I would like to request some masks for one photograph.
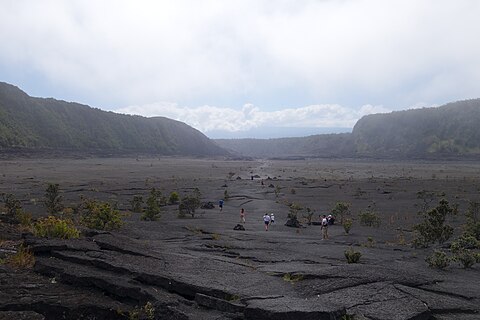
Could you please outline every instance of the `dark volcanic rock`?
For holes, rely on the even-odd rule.
[[[232,229],[235,230],[245,231],[245,229],[243,225],[239,224],[238,224]]]
[[[285,226],[290,227],[300,228],[302,226],[300,222],[299,222],[297,218],[291,218],[286,221]]]

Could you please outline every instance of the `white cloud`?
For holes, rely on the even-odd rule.
[[[358,119],[365,115],[373,113],[384,113],[392,111],[382,106],[365,105],[359,109],[349,108],[338,105],[312,105],[296,108],[290,108],[274,111],[263,111],[252,104],[245,104],[239,111],[233,108],[212,106],[186,107],[179,106],[175,103],[164,102],[140,106],[133,106],[117,109],[116,112],[128,114],[135,114],[149,117],[158,116],[163,116],[184,122],[205,133],[216,130],[233,132],[246,131],[255,128],[265,127],[326,128],[341,127],[352,128]]]
[[[455,1],[435,0],[412,1],[406,0],[349,0],[301,1],[231,0],[178,1],[78,0],[25,0],[21,1],[1,1],[0,6],[0,68],[11,68],[13,74],[34,74],[54,87],[86,98],[85,103],[119,105],[146,104],[153,101],[177,101],[191,105],[241,105],[248,101],[264,105],[337,103],[347,105],[377,104],[403,106],[425,101],[429,104],[480,96],[480,42],[478,37],[480,9],[480,1],[462,0]]]

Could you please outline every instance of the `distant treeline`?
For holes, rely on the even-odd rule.
[[[368,157],[391,158],[409,158],[472,157],[480,156],[480,99],[475,99],[450,103],[441,107],[417,109],[381,114],[368,115],[360,119],[354,127],[352,133],[315,135],[302,138],[261,139],[220,139],[215,141],[224,148],[251,157],[283,158],[302,157]]]

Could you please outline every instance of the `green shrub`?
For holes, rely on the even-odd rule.
[[[473,251],[474,250],[462,249],[458,249],[454,254],[452,260],[460,263],[465,268],[470,268],[477,262],[479,254]]]
[[[416,233],[413,243],[415,247],[426,247],[437,242],[441,244],[450,238],[453,233],[453,228],[445,223],[447,215],[450,215],[454,213],[454,208],[450,207],[449,202],[443,198],[437,207],[430,210],[424,215],[424,221],[418,224],[413,226],[413,229]]]
[[[171,192],[169,198],[168,202],[171,204],[177,204],[180,200],[179,194],[178,193],[174,191],[175,192]]]
[[[229,200],[230,196],[227,189],[225,189],[224,192],[224,201],[225,201]]]
[[[297,219],[298,211],[302,210],[303,208],[300,204],[296,203],[290,203],[289,206],[289,210],[288,217],[289,219],[293,219],[293,218]]]
[[[111,230],[120,228],[123,224],[122,217],[118,210],[112,208],[110,204],[106,202],[104,203],[93,200],[85,200],[81,207],[81,223],[87,227],[92,229],[103,230]]]
[[[13,194],[8,194],[2,193],[2,197],[6,211],[7,216],[11,217],[13,219],[19,210],[23,209],[22,208],[20,201],[18,199],[17,200]]]
[[[32,222],[32,215],[29,213],[27,213],[22,210],[18,210],[16,214],[15,215],[15,219],[21,225],[25,227],[27,227],[31,226]]]
[[[332,215],[339,221],[341,225],[342,223],[343,225],[345,217],[350,215],[350,203],[346,202],[338,202],[334,205],[336,206],[331,210]]]
[[[193,218],[194,217],[196,209],[200,207],[200,200],[197,193],[192,195],[187,195],[182,198],[179,204],[179,216],[183,218],[186,214],[190,214]]]
[[[349,234],[350,231],[353,224],[353,223],[352,219],[346,218],[348,219],[345,219],[343,223],[343,227],[345,231],[346,234]]]
[[[375,211],[371,209],[367,209],[365,210],[360,212],[359,216],[360,222],[361,225],[375,227],[379,227],[381,223],[381,221],[379,217]]]
[[[62,198],[59,193],[59,184],[54,184],[50,183],[47,188],[45,192],[45,199],[44,203],[48,214],[53,215],[60,213],[63,209]]]
[[[451,260],[445,252],[440,250],[434,250],[434,252],[429,256],[425,259],[428,264],[430,267],[440,269],[444,269],[449,266]]]
[[[161,192],[156,190],[155,188],[152,188],[146,202],[146,206],[147,205],[143,214],[141,217],[142,220],[146,220],[153,221],[157,220],[160,212],[160,208],[159,201],[161,198]]]
[[[362,254],[358,251],[356,251],[352,248],[354,247],[351,247],[343,252],[346,258],[348,263],[358,263],[360,259],[361,255]]]
[[[5,258],[3,262],[5,264],[15,269],[28,269],[33,267],[35,263],[35,259],[33,254],[31,250],[28,248],[21,245],[18,249],[16,253]]]
[[[465,233],[469,235],[473,236],[478,240],[480,240],[480,203],[471,201],[470,203],[469,201],[469,207],[466,212],[467,223],[465,227]]]
[[[56,238],[66,239],[75,238],[79,238],[80,232],[76,229],[71,220],[66,220],[58,218],[54,216],[49,216],[44,218],[40,218],[33,226],[34,235],[39,237]]]
[[[144,200],[143,202],[143,197],[139,195],[135,195],[131,201],[130,200],[131,207],[131,211],[134,212],[138,213],[142,212],[143,208]]]

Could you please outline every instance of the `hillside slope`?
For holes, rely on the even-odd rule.
[[[224,155],[228,153],[219,147],[199,131],[183,123],[162,117],[147,118],[138,116],[124,115],[104,111],[84,105],[51,99],[35,98],[29,96],[15,86],[0,82],[0,149],[15,148],[42,149],[61,149],[83,151],[93,151],[97,150],[129,153],[134,152],[149,152],[167,155]]]
[[[363,117],[356,123],[351,134],[323,134],[300,138],[262,139],[223,139],[215,141],[223,148],[249,156],[268,158],[308,156],[315,157],[358,157],[403,158],[476,157],[480,156],[480,99],[474,99],[450,103],[440,107],[432,108],[415,109],[384,114],[374,114]]]
[[[394,112],[387,114],[376,114],[363,117],[356,124],[352,132],[357,154],[372,155],[415,157],[429,156],[454,155],[460,156],[480,154],[480,99],[453,102],[437,108],[425,108]]]

